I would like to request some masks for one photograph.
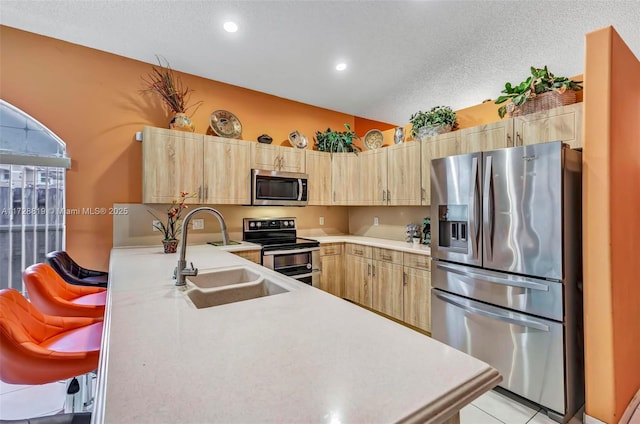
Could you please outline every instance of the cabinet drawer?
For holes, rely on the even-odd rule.
[[[372,254],[372,248],[373,247],[356,244],[347,244],[346,247],[346,253],[351,255],[364,257],[369,258],[371,258]]]
[[[430,270],[431,262],[431,257],[423,255],[404,252],[404,266],[422,269]]]
[[[373,259],[381,261],[390,262],[397,264],[402,265],[403,258],[403,254],[402,252],[389,249],[381,248],[373,248]]]
[[[327,243],[325,244],[321,244],[320,247],[320,256],[337,255],[343,254],[342,253],[343,247],[343,243]]]
[[[241,251],[229,252],[241,257],[242,257],[258,264],[261,264],[261,251],[259,250],[249,250],[247,251]]]

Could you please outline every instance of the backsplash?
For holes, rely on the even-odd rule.
[[[349,234],[363,236],[387,239],[401,241],[405,241],[405,237],[406,225],[413,223],[422,228],[423,219],[430,216],[430,206],[396,206],[390,207],[381,206],[375,207],[367,206],[365,207],[349,207],[348,211],[349,219]],[[377,216],[378,221],[378,225],[374,225],[374,220]]]
[[[211,205],[222,214],[226,222],[230,238],[234,240],[242,240],[242,232],[243,218],[296,217],[300,236],[317,236],[347,234],[349,230],[348,208],[339,206],[273,207],[259,207],[228,205]],[[166,218],[166,211],[169,205],[147,204],[114,204],[114,208],[126,209],[128,213],[113,216],[113,247],[134,246],[161,245],[161,233],[152,230],[152,222],[155,218],[147,211],[151,210],[159,218]],[[189,244],[203,244],[209,241],[222,240],[219,224],[216,218],[210,214],[202,213],[193,217],[204,219],[204,230],[189,230]],[[190,205],[183,215],[183,217],[193,208],[199,205]],[[319,225],[320,217],[324,217],[324,225]]]

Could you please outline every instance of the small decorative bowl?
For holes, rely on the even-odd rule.
[[[258,142],[261,143],[267,144],[271,144],[273,140],[268,134],[261,134],[257,139]]]

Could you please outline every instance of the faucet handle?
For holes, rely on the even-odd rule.
[[[194,267],[193,263],[191,262],[190,261],[191,268],[185,268],[181,271],[181,275],[186,276],[197,276],[198,274],[198,269]]]

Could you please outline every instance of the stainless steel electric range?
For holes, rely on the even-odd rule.
[[[317,287],[319,283],[320,270],[319,241],[297,237],[296,218],[243,218],[243,240],[262,245],[261,264],[266,267],[310,285]]]

